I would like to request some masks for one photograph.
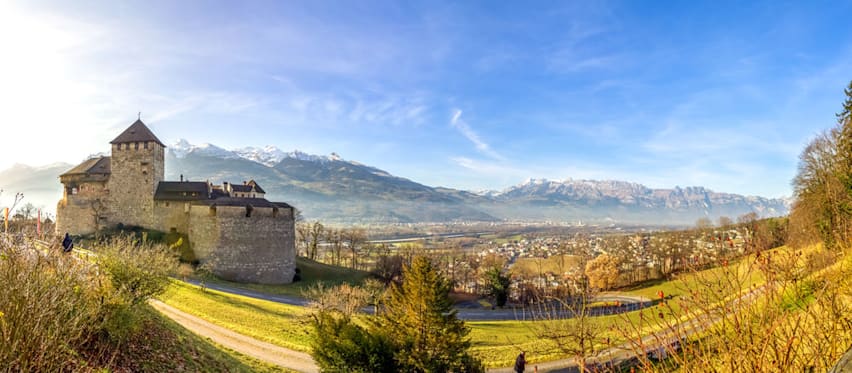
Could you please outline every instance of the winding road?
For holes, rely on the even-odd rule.
[[[501,321],[534,320],[532,312],[519,308],[510,308],[490,310],[484,309],[457,308],[457,318],[467,321]],[[284,295],[276,295],[234,287],[216,283],[208,283],[190,279],[180,280],[198,286],[203,286],[209,289],[264,300],[290,305],[305,306],[310,302],[306,299],[299,297]],[[623,306],[600,307],[592,312],[593,316],[609,315],[638,310],[653,305],[653,301],[644,297],[607,293],[595,298],[595,301],[606,302],[620,302]],[[565,313],[566,318],[570,315]]]

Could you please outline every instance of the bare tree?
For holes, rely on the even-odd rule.
[[[341,254],[344,242],[343,237],[342,230],[333,228],[327,228],[325,231],[325,239],[331,247],[331,258],[333,264],[339,266],[341,262]]]
[[[617,257],[607,254],[603,254],[588,262],[585,268],[585,272],[589,283],[589,287],[597,289],[606,290],[613,288],[617,284],[619,273],[620,262]]]
[[[568,298],[564,298],[549,296],[539,296],[533,307],[533,316],[537,322],[531,324],[532,331],[537,338],[549,341],[555,346],[555,352],[573,357],[578,365],[581,372],[586,371],[587,361],[600,353],[602,347],[609,343],[604,336],[606,330],[601,323],[594,319],[592,315],[592,304],[596,295],[592,288],[584,281],[579,290]]]
[[[698,230],[708,230],[712,228],[713,227],[713,223],[712,222],[709,218],[705,217],[700,217],[702,218],[697,219],[695,225]]]
[[[301,253],[304,252],[304,257],[310,257],[309,249],[311,240],[311,231],[312,225],[308,223],[296,221],[296,235],[297,253]]]
[[[14,215],[15,219],[24,220],[28,220],[34,217],[34,215],[37,209],[32,203],[26,203],[18,209]]]
[[[362,246],[366,243],[367,239],[366,233],[363,229],[351,228],[352,229],[341,230],[341,237],[349,251],[351,256],[350,260],[351,268],[357,269],[358,261],[358,254]]]
[[[101,226],[101,221],[103,220],[106,209],[106,205],[100,198],[96,198],[90,202],[90,207],[92,211],[92,215],[94,220],[95,234],[98,235],[100,234]]]
[[[315,221],[310,225],[309,238],[310,236],[310,241],[308,249],[308,255],[309,259],[313,260],[317,260],[318,252],[319,242],[324,235],[324,227],[319,221]]]

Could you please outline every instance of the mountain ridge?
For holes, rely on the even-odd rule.
[[[715,192],[701,186],[654,189],[638,183],[618,180],[591,180],[567,178],[562,180],[530,179],[499,191],[488,190],[472,191],[424,185],[403,177],[396,176],[378,168],[347,160],[335,153],[326,156],[309,154],[297,150],[286,152],[274,146],[248,147],[229,150],[210,144],[193,145],[183,138],[168,147],[166,155],[166,180],[206,180],[214,183],[256,180],[267,190],[269,199],[286,201],[300,208],[307,218],[344,223],[403,223],[469,221],[594,221],[612,223],[648,223],[689,225],[700,217],[737,216],[751,211],[763,216],[785,215],[789,209],[789,200]],[[58,200],[61,189],[57,179],[53,179]],[[16,165],[20,174],[30,172]],[[46,205],[53,206],[55,200]],[[43,186],[50,183],[38,182]]]

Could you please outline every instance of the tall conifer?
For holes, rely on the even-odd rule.
[[[470,356],[467,351],[470,346],[469,331],[462,320],[458,319],[449,296],[450,282],[442,276],[427,258],[419,256],[413,259],[411,265],[404,269],[402,284],[393,286],[384,308],[379,316],[378,325],[397,345],[397,361],[400,366],[411,372],[464,372],[481,370],[480,363]]]

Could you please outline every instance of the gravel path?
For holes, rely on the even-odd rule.
[[[156,300],[150,300],[151,305],[160,312],[189,330],[218,344],[265,362],[302,372],[312,373],[320,371],[309,354],[288,349],[252,338],[213,324],[197,317],[189,314]]]

